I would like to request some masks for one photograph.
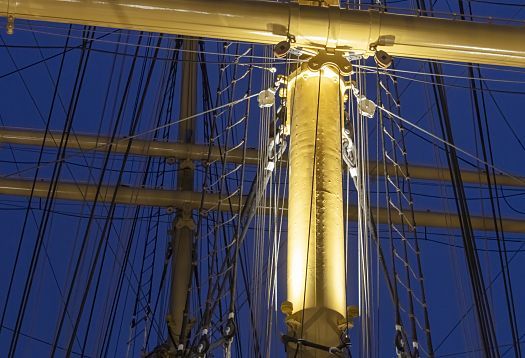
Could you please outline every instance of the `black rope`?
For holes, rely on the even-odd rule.
[[[67,309],[73,294],[76,278],[79,274],[82,257],[85,253],[85,248],[88,242],[89,235],[97,203],[102,185],[103,179],[106,172],[105,171],[108,165],[111,152],[111,145],[106,154],[101,175],[98,183],[94,202],[91,208],[90,217],[86,226],[85,232],[83,236],[82,243],[78,258],[76,263],[68,293],[64,307],[59,319],[54,341],[55,341],[54,346],[58,344],[64,322],[64,313]],[[120,107],[119,114],[117,117],[117,121],[121,120],[124,107],[125,99],[127,96],[128,90],[126,90],[123,97]],[[131,66],[126,88],[129,89],[129,85],[131,82],[133,70],[136,60],[134,60]],[[118,125],[115,124],[111,139],[113,143],[117,133]],[[52,356],[56,353],[54,348],[51,353]]]
[[[516,357],[521,357],[521,348],[519,343],[519,338],[515,308],[511,281],[508,269],[508,261],[505,238],[502,225],[500,202],[494,198],[494,191],[497,197],[497,188],[493,188],[492,180],[496,185],[496,177],[494,169],[485,164],[485,170],[489,195],[494,228],[497,240],[500,267],[503,277],[505,296],[510,328],[514,344],[513,347]],[[484,122],[486,130],[487,146],[485,143],[485,135],[482,124],[480,106],[477,92],[472,91],[472,98],[474,102],[474,106],[475,114],[478,126],[478,130],[484,162],[488,164],[487,148],[490,155],[490,163],[493,164],[493,160],[492,147],[489,133],[488,120],[485,97],[485,92],[480,93],[483,111]],[[473,67],[470,63],[468,69],[468,75],[470,78],[470,84],[473,89],[477,87]],[[464,20],[465,9],[462,0],[458,0],[461,15]],[[483,83],[479,66],[477,66],[477,73],[480,81],[482,87]],[[469,3],[468,5],[470,15],[472,15],[472,10]]]
[[[155,57],[158,55],[159,48],[163,36],[159,36],[157,43],[157,47],[154,51],[153,57],[146,75],[146,60],[144,63],[138,88],[142,88],[142,76],[146,76],[141,96],[137,98],[133,115],[133,120],[130,126],[128,135],[131,137],[135,134],[138,127],[144,106],[145,101],[148,93],[156,63]],[[109,239],[109,232],[110,222],[108,219],[104,226],[102,237],[99,241],[95,256],[86,286],[79,311],[77,323],[75,324],[70,341],[70,347],[72,347],[72,341],[76,333],[80,319],[81,319],[85,302],[89,294],[90,287],[103,243]],[[131,238],[133,238],[133,230],[132,230],[125,253],[125,259],[121,269],[117,286],[118,288],[115,293],[113,300],[111,317],[116,315],[116,311],[120,297],[119,293],[121,289],[129,255],[131,247]],[[114,211],[116,207],[115,200],[124,175],[122,171],[125,167],[129,157],[129,153],[132,143],[132,139],[128,143],[121,165],[121,171],[117,179],[116,189],[113,193],[110,206],[111,210]],[[106,356],[116,319],[110,319],[110,327],[109,331],[105,336],[108,342],[105,352]],[[103,236],[108,231],[108,236],[104,241]]]
[[[16,252],[12,270],[10,275],[9,284],[7,290],[6,300],[3,307],[0,322],[0,332],[4,325],[4,321],[11,295],[14,280],[19,261],[26,230],[32,201],[34,195],[34,191],[39,172],[39,166],[37,166],[32,185],[30,194],[28,199],[28,203],[25,212],[24,218]],[[55,86],[51,103],[51,109],[48,115],[44,136],[44,142],[48,133],[51,122],[51,116],[58,93],[58,87],[61,78],[65,57],[65,52],[63,52],[59,68],[57,81]],[[40,149],[37,162],[40,164],[42,161],[44,146],[42,145]],[[67,47],[69,39],[68,35],[64,47]],[[71,25],[68,30],[71,31]]]
[[[15,328],[15,333],[11,340],[9,351],[9,356],[14,356],[16,351],[20,330],[24,319],[35,274],[44,240],[45,234],[50,216],[48,211],[45,211],[38,229],[37,237],[34,247],[29,270],[24,287],[21,303],[19,307]],[[85,74],[90,53],[89,48],[92,42],[93,31],[86,30],[92,35],[84,41],[84,50],[80,57],[72,95],[58,150],[56,157],[59,160],[64,158],[66,150],[66,144],[69,138],[78,101],[80,92]],[[53,169],[52,178],[45,202],[45,208],[48,210],[52,207],[54,200],[54,195],[58,181],[62,168],[62,162],[57,162]],[[54,110],[51,107],[49,117]],[[36,175],[34,180],[36,181]]]

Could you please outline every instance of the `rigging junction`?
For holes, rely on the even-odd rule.
[[[3,16],[7,17],[9,33],[16,32],[16,19],[62,22],[167,33],[197,37],[207,37],[275,45],[277,56],[284,56],[292,50],[307,59],[281,83],[280,94],[288,114],[282,130],[289,138],[288,170],[290,179],[287,210],[288,220],[287,300],[282,307],[289,330],[285,338],[289,356],[314,357],[342,354],[348,346],[346,332],[357,312],[347,306],[345,279],[343,192],[343,147],[352,153],[353,144],[343,145],[345,92],[355,97],[361,114],[373,118],[376,105],[354,91],[347,79],[352,73],[350,59],[374,55],[379,66],[388,67],[393,56],[525,67],[525,32],[523,28],[412,16],[394,15],[379,11],[341,10],[336,1],[301,1],[289,4],[243,1],[134,0],[120,3],[92,1],[68,2],[43,0],[0,2]],[[60,183],[55,187],[57,199],[115,201],[120,204],[161,206],[177,211],[173,233],[173,280],[185,288],[191,282],[193,225],[191,213],[203,203],[200,193],[194,191],[193,161],[224,160],[225,154],[194,144],[195,118],[180,123],[179,144],[122,138],[115,142],[106,138],[78,134],[66,143],[69,148],[162,157],[179,162],[182,170],[178,177],[177,190],[165,190],[106,186],[101,189],[84,184]],[[172,337],[167,351],[172,355],[184,353],[186,292],[172,289],[168,322]],[[0,131],[0,143],[56,147],[55,134],[5,128]],[[413,220],[400,214],[391,222],[412,226],[458,227],[462,224],[455,214],[415,212]],[[3,178],[0,182],[0,194],[45,197],[52,183]],[[183,72],[184,95],[181,99],[181,118],[196,116],[195,99],[196,64],[187,60]],[[385,171],[389,173],[405,170],[408,178],[428,180],[452,180],[453,175],[443,169],[412,166],[401,169],[392,164]],[[360,203],[349,212],[349,221],[379,212],[376,223],[389,222],[388,208],[367,208],[365,197],[360,196]],[[243,151],[233,148],[227,155],[228,161],[254,164],[266,159],[253,150]],[[204,206],[212,208],[217,202],[225,201],[224,208],[236,207],[241,211],[250,198],[242,198],[236,203],[226,198],[207,196]],[[365,175],[381,175],[377,169],[368,171],[354,161],[356,189],[361,194]],[[417,354],[417,341],[410,346],[405,334],[399,329],[398,355]],[[473,230],[494,230],[490,218],[471,216]],[[502,222],[502,229],[511,232],[525,232],[523,221],[507,219]],[[464,182],[487,184],[479,172],[465,171],[460,175]],[[501,174],[498,178],[499,185],[524,186],[525,180]],[[208,348],[207,331],[203,330],[197,354],[205,354]],[[231,341],[235,318],[231,307],[227,340]],[[186,55],[191,60],[192,41],[185,41]]]

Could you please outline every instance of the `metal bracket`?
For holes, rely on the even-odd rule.
[[[349,130],[345,129],[342,133],[343,156],[343,160],[349,169],[351,177],[355,180],[358,174],[357,169],[357,160],[355,150],[355,146]]]
[[[195,169],[195,165],[193,161],[191,159],[187,158],[183,160],[182,160],[179,165],[179,169]]]
[[[341,332],[345,332],[348,329],[350,329],[354,327],[354,321],[353,323],[354,318],[360,317],[359,316],[359,310],[357,306],[347,306],[347,310],[346,317],[342,317],[338,322],[338,327]]]
[[[8,35],[12,35],[14,32],[14,17],[11,15],[10,14],[7,18],[6,30]]]
[[[308,68],[312,71],[317,71],[321,70],[324,66],[334,66],[338,68],[340,72],[344,75],[350,75],[353,69],[351,63],[338,52],[331,53],[325,50],[320,50],[317,55],[313,57],[309,60],[307,64]]]
[[[299,327],[300,328],[301,324],[300,322],[293,318],[293,303],[292,303],[288,301],[283,301],[281,304],[281,311],[285,316],[285,322],[290,330],[293,331],[297,331]]]
[[[191,208],[187,205],[183,206],[185,207],[180,208],[179,214],[174,221],[174,228],[179,229],[179,230],[183,228],[189,228],[190,230],[194,230],[196,229],[196,225],[194,220],[193,220]]]
[[[334,347],[327,346],[313,342],[303,339],[294,337],[287,335],[282,335],[281,339],[285,345],[285,350],[290,343],[295,344],[297,350],[301,346],[307,347],[322,351],[327,352],[331,355],[338,356],[342,353],[344,348],[348,347],[348,344],[341,344],[340,346]]]
[[[354,80],[347,85],[347,89],[351,90],[353,94],[357,101],[357,107],[359,114],[365,117],[370,118],[374,117],[377,106],[374,102],[366,98],[366,96],[362,95],[359,90],[355,85]]]
[[[182,216],[183,217],[179,217],[176,219],[175,226],[177,229],[181,229],[185,227],[190,228],[188,229],[194,230],[196,229],[196,225],[193,219]]]
[[[395,43],[395,36],[393,35],[381,35],[383,36],[379,36],[378,40],[372,43],[370,43],[369,47],[370,51],[375,52],[377,51],[377,47],[380,46],[393,46]]]

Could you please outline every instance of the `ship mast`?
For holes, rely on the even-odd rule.
[[[289,356],[294,357],[296,349],[300,349],[300,357],[312,357],[327,356],[330,346],[335,351],[340,344],[340,337],[347,325],[346,308],[345,262],[342,168],[342,149],[341,138],[344,120],[344,78],[339,67],[333,63],[325,63],[316,70],[304,65],[288,77],[287,100],[290,131],[288,228],[287,251],[287,301],[283,306],[289,331],[287,335]],[[324,354],[312,345],[324,346]]]
[[[193,243],[195,232],[195,223],[193,219],[193,211],[190,205],[185,205],[177,209],[171,233],[172,237],[171,247],[172,263],[172,277],[168,318],[168,327],[170,331],[171,351],[183,351],[186,333],[186,327],[184,318],[188,305],[187,299],[191,282]],[[195,119],[197,100],[197,51],[198,40],[186,37],[183,41],[182,50],[183,61],[182,70],[180,108],[180,118],[192,118],[189,120],[178,123],[178,136],[179,142],[187,144],[195,144]],[[194,162],[189,158],[180,158],[179,163],[179,169],[177,179],[177,190],[184,191],[194,191]]]
[[[289,331],[285,339],[290,357],[322,357],[342,350],[341,337],[348,325],[345,273],[343,196],[342,189],[342,138],[344,110],[345,79],[351,72],[351,65],[341,55],[368,56],[382,50],[393,56],[398,56],[525,67],[525,32],[522,28],[388,14],[377,11],[340,10],[335,1],[302,1],[292,4],[241,1],[191,0],[138,0],[121,2],[37,0],[21,0],[14,3],[0,0],[1,15],[8,17],[8,26],[16,31],[16,18],[83,24],[270,44],[284,41],[314,53],[313,58],[288,76],[286,84],[286,101],[290,142],[289,165],[288,251],[287,268],[287,301],[283,306]],[[169,319],[174,345],[181,343],[183,335],[183,316],[187,303],[187,288],[190,284],[193,230],[190,204],[182,199],[173,227],[173,275]],[[196,81],[195,41],[184,41],[185,56],[180,116],[186,118],[195,113]],[[191,158],[181,158],[177,189],[186,193],[195,190]],[[194,144],[194,123],[185,120],[179,130],[179,140],[190,145]]]

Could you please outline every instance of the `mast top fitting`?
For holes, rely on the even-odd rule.
[[[322,68],[326,66],[332,66],[338,68],[342,75],[350,75],[353,69],[351,64],[341,53],[337,52],[331,52],[324,50],[319,50],[318,54],[310,59],[307,63],[309,70],[314,71],[318,71]]]

